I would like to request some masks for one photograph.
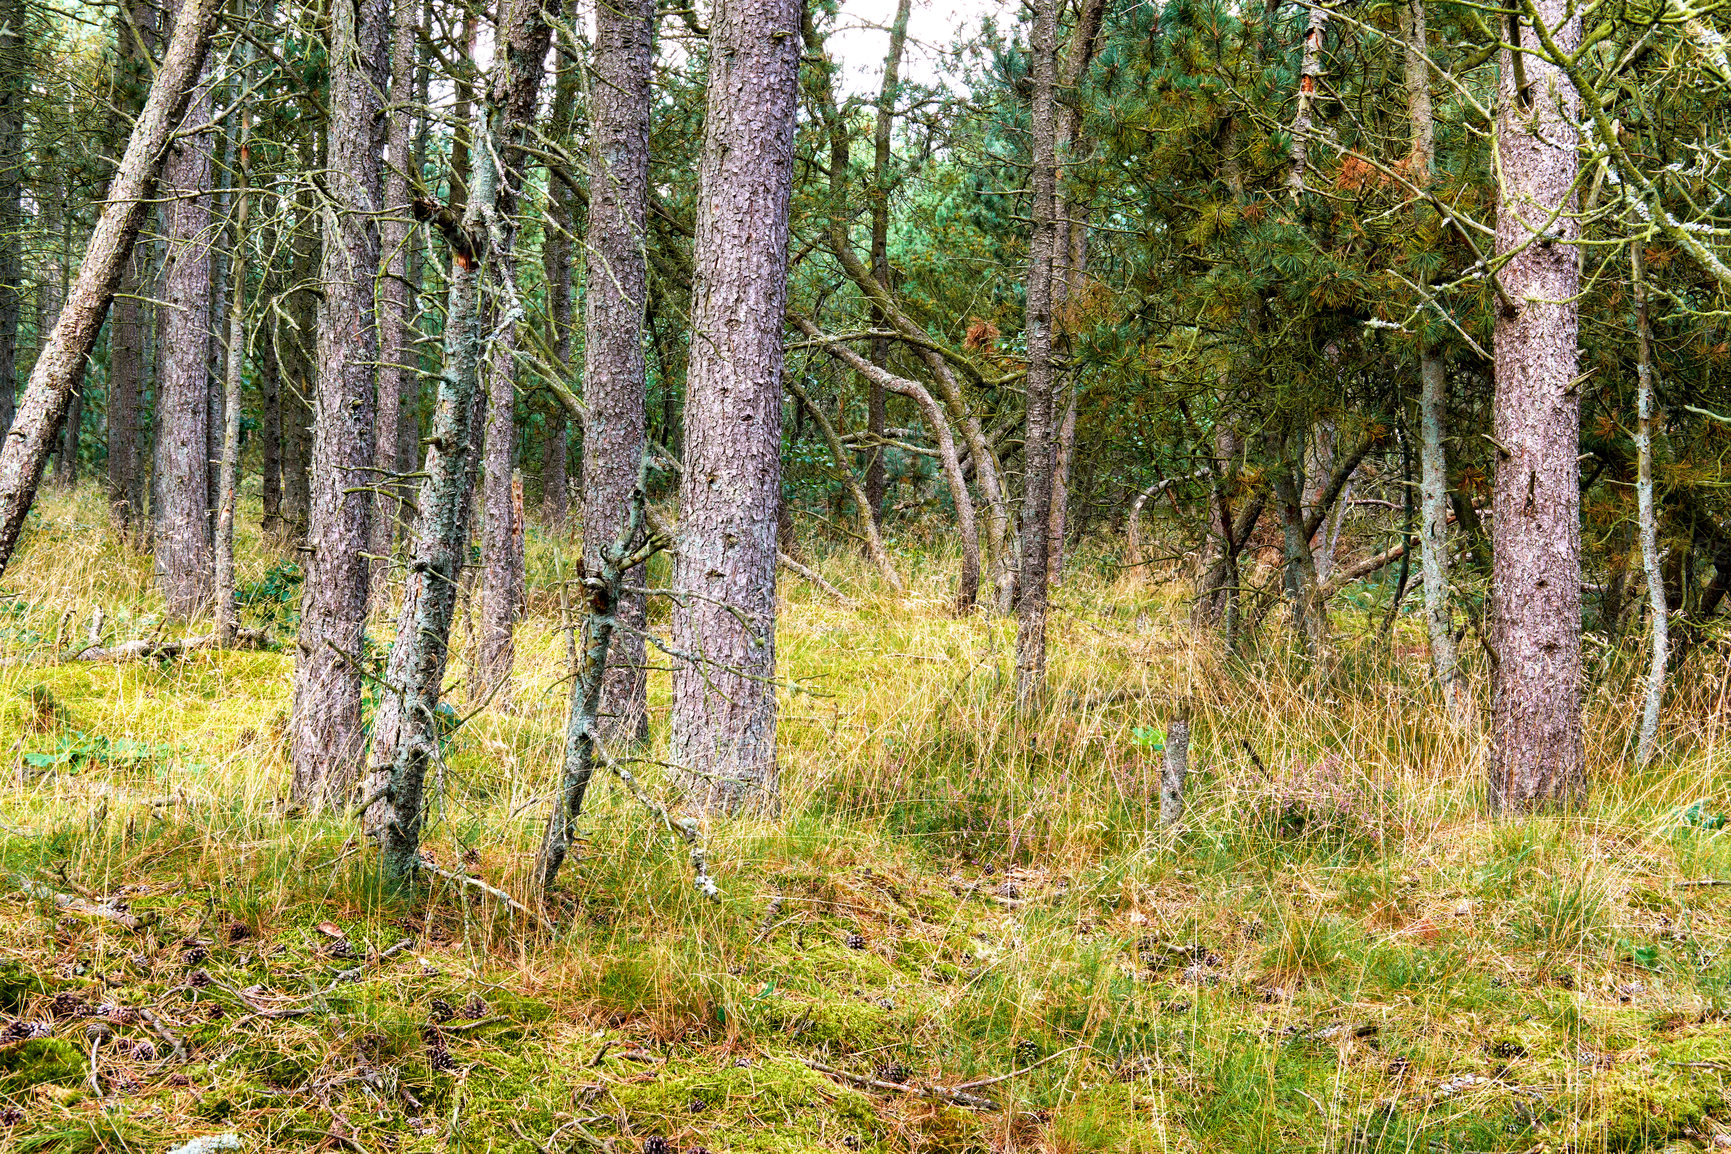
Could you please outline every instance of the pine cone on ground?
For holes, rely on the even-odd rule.
[[[642,1154],[672,1154],[672,1149],[666,1138],[659,1136],[651,1136],[645,1140],[642,1149]]]
[[[846,946],[851,949],[858,950],[863,950],[867,947],[866,939],[859,932],[854,932],[849,934],[845,941]]]
[[[473,995],[464,1002],[460,1015],[467,1020],[475,1020],[486,1016],[489,1008],[487,1003],[477,995]]]
[[[442,1023],[450,1021],[455,1017],[455,1011],[449,1002],[439,998],[433,998],[429,1006],[429,1020],[434,1023]]]

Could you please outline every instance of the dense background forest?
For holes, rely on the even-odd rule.
[[[0,1150],[715,1150],[1584,1151],[1731,1147],[1731,819],[1721,769],[1731,677],[1731,54],[1723,5],[1678,0],[1039,1],[958,8],[784,0],[89,2],[0,4],[0,892]]]

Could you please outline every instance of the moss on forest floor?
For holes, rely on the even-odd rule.
[[[1674,742],[1662,767],[1639,775],[1623,767],[1622,698],[1597,692],[1590,716],[1595,799],[1587,814],[1491,822],[1479,812],[1480,740],[1444,724],[1402,623],[1395,652],[1320,695],[1275,651],[1231,663],[1191,638],[1172,594],[1081,571],[1060,596],[1049,711],[1026,727],[1008,710],[1010,626],[947,614],[944,559],[904,550],[913,593],[897,601],[845,555],[824,563],[862,601],[844,610],[795,585],[785,592],[780,654],[802,691],[783,698],[784,810],[775,821],[718,821],[705,830],[721,903],[694,894],[683,854],[629,799],[598,787],[584,847],[555,895],[558,935],[541,934],[483,895],[436,885],[407,901],[382,894],[372,859],[339,816],[292,813],[282,802],[290,653],[198,653],[184,661],[96,667],[40,661],[69,612],[78,635],[94,605],[134,636],[158,628],[155,599],[120,545],[102,535],[96,498],[54,499],[41,534],[8,575],[0,716],[0,1151],[163,1150],[195,1133],[237,1132],[250,1150],[644,1150],[652,1138],[711,1151],[1606,1151],[1731,1147],[1731,888],[1677,883],[1731,875],[1715,710],[1686,685],[1666,721]],[[522,631],[516,693],[457,732],[431,827],[431,852],[523,897],[562,724],[556,599],[537,593]],[[1158,730],[1181,692],[1196,715],[1191,809],[1175,836],[1149,828]],[[874,1080],[949,1088],[1026,1070],[982,1088],[994,1111],[864,1086],[812,1069],[810,1061]],[[126,905],[137,930],[26,894],[21,884]],[[559,543],[531,536],[532,585],[557,571]],[[277,556],[247,541],[247,579],[262,581]]]

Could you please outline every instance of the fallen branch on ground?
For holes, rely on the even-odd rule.
[[[111,921],[129,930],[136,930],[149,924],[151,919],[133,914],[108,903],[99,903],[77,895],[61,893],[28,879],[14,875],[19,888],[28,896],[51,901],[59,908],[69,913]]]
[[[157,639],[142,639],[125,642],[109,647],[88,647],[66,656],[65,661],[104,662],[110,663],[136,660],[163,659],[183,656],[191,651],[223,647],[220,636],[214,633],[188,638],[163,640]],[[270,639],[265,629],[246,629],[237,632],[233,648],[257,649],[267,647]]]
[[[555,928],[552,922],[516,900],[502,890],[469,875],[445,869],[422,859],[419,869],[456,883],[477,888],[505,904],[514,911],[535,920],[543,929],[552,932]]]
[[[998,1105],[990,1099],[967,1093],[961,1090],[937,1085],[920,1085],[896,1083],[856,1074],[835,1068],[810,1059],[802,1059],[803,1063],[811,1069],[836,1077],[857,1085],[890,1091],[943,1099],[957,1105],[982,1109],[998,1109]]]

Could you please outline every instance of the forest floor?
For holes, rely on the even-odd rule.
[[[1013,622],[948,613],[951,567],[939,550],[908,541],[897,553],[912,591],[889,596],[852,557],[819,557],[823,573],[857,599],[845,607],[792,578],[781,601],[783,810],[775,819],[714,821],[705,832],[719,905],[695,893],[683,847],[609,780],[592,789],[587,844],[562,876],[551,934],[470,886],[435,885],[411,901],[387,897],[350,820],[288,811],[284,741],[292,676],[292,599],[277,552],[242,542],[253,623],[275,614],[278,648],[104,665],[57,659],[84,646],[98,606],[104,641],[155,636],[162,625],[148,562],[114,538],[95,492],[45,498],[0,615],[0,1151],[165,1151],[198,1135],[237,1135],[240,1150],[973,1151],[1592,1151],[1731,1147],[1731,888],[1684,883],[1731,879],[1721,657],[1703,652],[1666,713],[1666,757],[1644,774],[1627,765],[1632,661],[1597,669],[1588,712],[1592,805],[1581,815],[1491,821],[1482,813],[1483,737],[1452,728],[1428,687],[1416,618],[1378,641],[1374,590],[1337,602],[1348,658],[1337,683],[1319,693],[1286,658],[1271,616],[1266,651],[1230,661],[1189,629],[1183,593],[1085,557],[1056,597],[1049,710],[1026,724],[1010,708]],[[429,832],[435,860],[520,896],[547,808],[564,721],[564,647],[553,580],[570,566],[568,545],[531,533],[532,609],[519,634],[516,686],[452,734]],[[1190,806],[1176,835],[1154,829],[1162,730],[1182,699],[1195,710]],[[665,719],[666,673],[654,674],[655,717]],[[661,792],[652,745],[638,769]]]

